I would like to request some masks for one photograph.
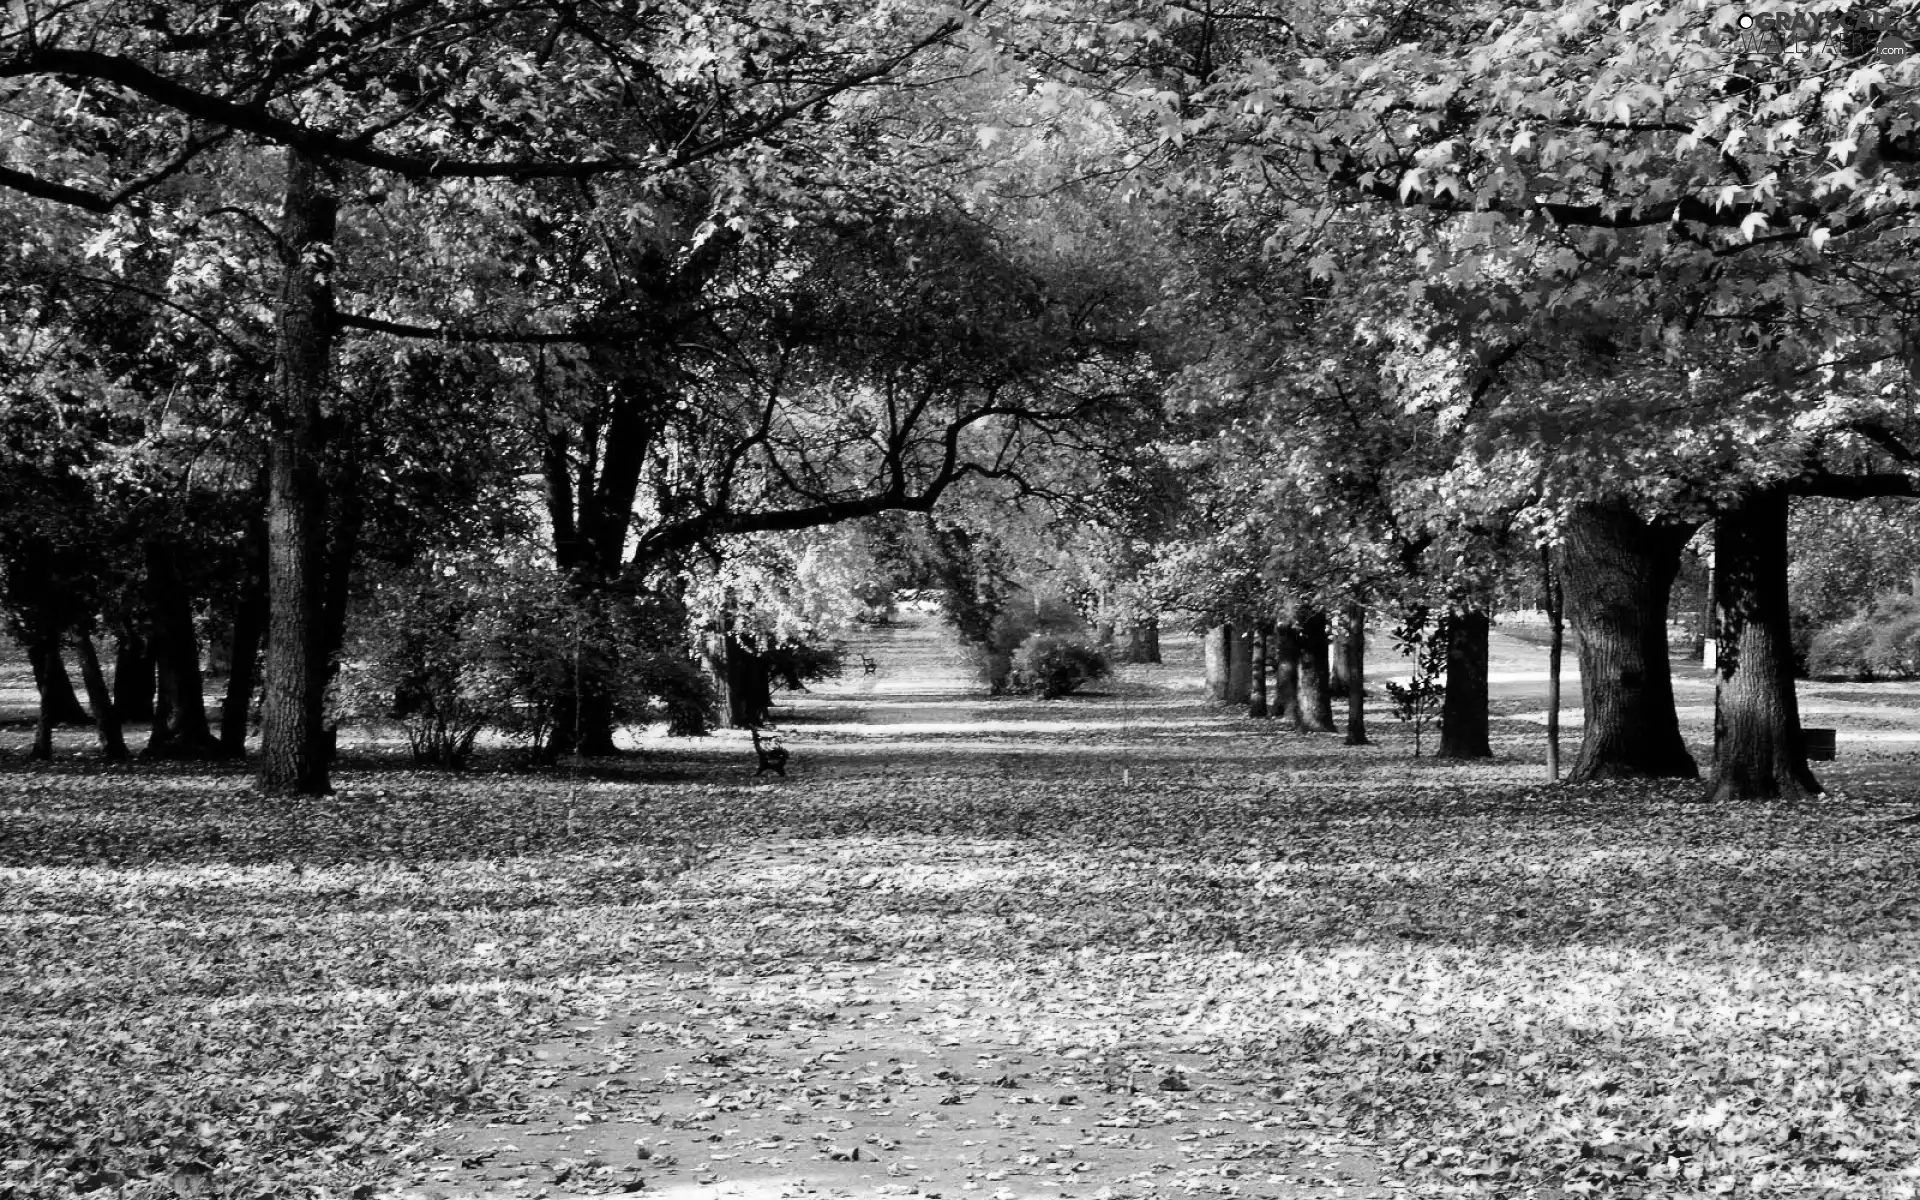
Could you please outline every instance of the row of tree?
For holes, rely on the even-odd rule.
[[[769,652],[817,637],[856,585],[819,566],[827,531],[890,512],[929,514],[957,579],[979,591],[992,544],[1063,554],[1095,619],[1143,631],[1162,605],[1247,632],[1281,671],[1280,711],[1321,721],[1323,644],[1371,611],[1448,633],[1447,753],[1482,751],[1486,617],[1517,596],[1562,595],[1580,647],[1586,729],[1572,777],[1696,774],[1673,713],[1666,609],[1683,548],[1713,524],[1720,679],[1711,790],[1723,798],[1811,794],[1791,680],[1786,534],[1791,501],[1913,495],[1910,236],[1914,66],[1839,19],[1744,30],[1724,6],[1549,0],[1416,11],[1377,0],[1319,0],[1279,15],[1254,2],[806,6],[739,0],[584,5],[553,0],[288,0],[252,4],[21,0],[0,26],[0,72],[19,131],[0,172],[7,405],[6,605],[51,697],[70,643],[96,710],[135,712],[152,661],[165,747],[238,749],[256,674],[263,680],[259,783],[268,792],[325,789],[331,727],[357,624],[430,628],[482,609],[428,581],[436,568],[490,582],[534,564],[560,583],[540,605],[561,671],[473,647],[558,752],[602,752],[637,701],[685,699],[684,661],[705,641],[737,722],[764,715]],[[218,740],[199,708],[194,614],[219,634],[231,685]],[[425,657],[393,690],[430,694]],[[116,637],[115,679],[100,670],[102,633]]]

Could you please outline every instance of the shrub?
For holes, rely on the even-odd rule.
[[[986,625],[984,638],[969,637],[960,622],[949,615],[961,635],[965,653],[976,677],[995,695],[1024,688],[1016,679],[1016,653],[1027,640],[1037,634],[1053,634],[1072,640],[1084,640],[1085,622],[1071,604],[1056,600],[1032,604],[1022,603],[1003,608]]]
[[[1043,633],[1032,635],[1022,642],[1012,658],[1012,674],[1014,685],[1048,700],[1072,693],[1084,684],[1108,676],[1112,668],[1105,653],[1083,638],[1070,638]]]
[[[1808,654],[1808,671],[1815,676],[1870,679],[1875,677],[1908,678],[1920,674],[1920,597],[1905,593],[1887,593],[1877,597],[1869,611],[1818,631],[1812,638]]]
[[[844,671],[844,649],[837,645],[827,646],[805,643],[792,643],[775,647],[761,654],[771,682],[788,691],[805,691],[807,683],[840,677]]]
[[[360,608],[335,697],[341,715],[355,720],[396,719],[402,723],[416,762],[453,770],[467,765],[481,730],[492,727],[545,748],[557,732],[555,723],[586,694],[607,696],[616,721],[628,723],[665,719],[672,734],[700,734],[709,729],[714,691],[687,654],[684,616],[672,605],[630,596],[576,593],[558,573],[539,564],[496,562],[480,556],[443,555],[384,576]]]
[[[1819,630],[1812,636],[1807,654],[1807,672],[1814,677],[1837,678],[1871,678],[1872,670],[1868,663],[1868,648],[1872,638],[1872,630],[1865,617],[1856,616],[1848,621]]]

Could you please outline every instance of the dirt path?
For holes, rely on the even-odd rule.
[[[916,911],[914,896],[1009,877],[1059,850],[1033,841],[846,837],[737,846],[679,879],[658,905],[607,914],[632,924],[637,951],[625,973],[581,982],[588,1012],[564,1038],[532,1050],[546,1071],[509,1120],[447,1128],[387,1195],[428,1200],[473,1196],[570,1196],[627,1192],[685,1200],[809,1196],[1099,1200],[1193,1194],[1304,1200],[1388,1197],[1397,1192],[1378,1157],[1274,1094],[1273,1076],[1217,1035],[1204,994],[1180,979],[1153,983],[1157,953],[1143,948],[1139,986],[1111,995],[1088,981],[1110,977],[1066,953],[981,939],[972,953],[964,919]],[[783,722],[796,752],[794,778],[765,786],[826,789],[883,786],[890,773],[930,769],[1000,779],[1010,760],[1079,763],[1075,749],[1111,736],[1149,744],[1165,720],[1178,733],[1187,701],[1176,693],[1148,710],[1144,685],[1124,677],[1067,724],[1030,705],[983,705],[956,648],[930,619],[876,632],[862,647],[881,664],[801,699]],[[1020,913],[982,918],[1002,940]],[[916,950],[915,921],[937,921]]]

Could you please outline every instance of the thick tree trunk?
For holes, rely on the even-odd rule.
[[[1666,627],[1669,593],[1691,525],[1644,522],[1623,503],[1584,504],[1570,516],[1561,562],[1568,609],[1578,636],[1585,715],[1585,741],[1568,777],[1575,782],[1614,778],[1698,776],[1698,769],[1679,732],[1674,706]]]
[[[725,640],[726,700],[730,724],[735,728],[754,728],[764,726],[768,720],[772,703],[770,677],[763,657],[751,651],[730,635]]]
[[[1273,665],[1274,695],[1272,706],[1272,717],[1296,730],[1301,729],[1301,710],[1299,686],[1299,650],[1296,629],[1290,624],[1276,627],[1272,633],[1269,648],[1269,657]]]
[[[40,697],[40,707],[43,713],[56,724],[83,725],[91,723],[92,719],[79,700],[59,651],[58,635],[56,631],[46,639],[33,642],[25,648]]]
[[[129,751],[124,739],[122,723],[114,704],[112,693],[103,672],[96,647],[91,636],[83,631],[74,634],[75,645],[80,658],[83,682],[94,711],[97,740],[105,760],[115,762],[129,759]]]
[[[1448,617],[1446,683],[1442,703],[1442,732],[1436,757],[1462,759],[1491,757],[1488,714],[1489,688],[1488,682],[1490,617],[1484,610],[1457,611]]]
[[[1365,606],[1357,602],[1350,602],[1346,607],[1343,625],[1343,664],[1346,683],[1347,713],[1345,745],[1368,745],[1364,722],[1365,694]]]
[[[1332,712],[1332,695],[1330,679],[1328,618],[1324,611],[1312,606],[1302,606],[1295,618],[1298,670],[1297,674],[1300,716],[1298,726],[1303,732],[1333,732],[1335,728]]]
[[[1344,625],[1330,624],[1329,637],[1329,669],[1328,684],[1330,692],[1336,696],[1344,696],[1349,688],[1346,664],[1348,654],[1347,635]]]
[[[1224,699],[1227,704],[1245,706],[1251,703],[1251,693],[1253,640],[1251,631],[1243,625],[1231,625],[1227,645],[1227,681]]]
[[[1159,664],[1162,660],[1159,642],[1159,630],[1157,617],[1149,616],[1136,621],[1129,629],[1127,646],[1122,661],[1137,664]]]
[[[194,625],[192,601],[178,575],[176,545],[166,538],[156,538],[147,544],[146,561],[153,641],[159,692],[153,728],[142,757],[197,760],[221,757],[222,750],[209,725],[205,706],[199,642]]]
[[[289,149],[280,238],[288,259],[278,304],[275,371],[270,399],[268,517],[269,634],[262,704],[262,734],[257,779],[259,789],[270,794],[321,794],[331,791],[328,773],[331,740],[322,724],[327,659],[323,609],[327,502],[322,467],[326,446],[321,404],[328,384],[335,327],[332,284],[337,202],[319,164],[300,151]]]
[[[115,666],[113,679],[114,705],[123,722],[150,722],[154,717],[157,686],[156,668],[148,639],[136,633],[127,633],[116,637]]]
[[[1204,675],[1207,698],[1215,702],[1226,703],[1229,694],[1232,646],[1233,640],[1231,626],[1221,625],[1207,629],[1203,637]]]
[[[1716,520],[1715,623],[1719,632],[1713,772],[1709,793],[1712,800],[1805,800],[1823,791],[1808,765],[1798,716],[1789,625],[1787,578],[1788,498],[1777,490],[1751,496]]]
[[[1252,642],[1250,667],[1251,681],[1251,696],[1248,709],[1249,716],[1258,719],[1267,718],[1269,714],[1267,672],[1267,657],[1270,635],[1267,627],[1261,626],[1251,631]]]

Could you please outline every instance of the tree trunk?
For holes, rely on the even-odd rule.
[[[139,634],[129,632],[116,637],[115,666],[113,679],[114,705],[123,722],[151,722],[155,715],[155,701],[157,686],[156,669],[149,641]]]
[[[329,737],[323,726],[326,655],[323,604],[327,501],[322,468],[326,445],[321,403],[328,384],[335,327],[332,284],[337,201],[318,164],[301,151],[290,148],[280,234],[287,262],[278,304],[274,375],[269,406],[268,568],[270,611],[257,785],[266,794],[323,794],[329,792]]]
[[[1586,504],[1575,510],[1568,523],[1561,570],[1570,615],[1579,640],[1585,725],[1583,745],[1568,778],[1576,783],[1611,778],[1698,777],[1698,768],[1680,736],[1674,707],[1666,625],[1670,591],[1691,526],[1671,522],[1647,523],[1621,502]]]
[[[1269,629],[1263,625],[1253,629],[1250,664],[1251,692],[1248,713],[1251,718],[1262,719],[1269,717],[1267,670],[1267,654],[1269,643]]]
[[[1269,657],[1273,664],[1274,696],[1272,707],[1273,718],[1296,730],[1301,729],[1301,710],[1299,684],[1299,653],[1297,633],[1291,624],[1276,627],[1272,633],[1269,648]]]
[[[1226,693],[1224,699],[1228,704],[1245,706],[1251,703],[1251,694],[1253,639],[1251,631],[1243,625],[1228,626],[1229,634],[1226,647],[1228,652]]]
[[[1298,669],[1299,727],[1303,732],[1333,732],[1335,727],[1332,712],[1332,693],[1330,683],[1328,620],[1324,611],[1312,606],[1302,606],[1295,619]]]
[[[1716,522],[1715,622],[1721,638],[1718,647],[1714,755],[1710,798],[1714,800],[1805,800],[1824,790],[1808,767],[1798,715],[1789,624],[1787,565],[1788,498],[1782,492],[1770,491],[1751,496],[1720,514]]]
[[[124,739],[122,723],[115,707],[111,690],[105,678],[92,636],[83,632],[75,632],[74,639],[80,660],[84,685],[94,711],[97,739],[104,758],[112,763],[129,759],[129,751]]]
[[[1491,757],[1488,711],[1489,693],[1489,646],[1490,616],[1483,610],[1473,609],[1451,613],[1447,619],[1447,660],[1445,690],[1442,700],[1442,731],[1436,757],[1466,759]]]
[[[1162,661],[1159,643],[1159,630],[1157,616],[1150,616],[1137,620],[1129,629],[1127,645],[1123,661],[1138,664],[1157,664]]]
[[[67,696],[77,707],[77,699],[73,699],[70,681],[66,681],[64,669],[59,666],[59,655],[50,643],[38,642],[28,648],[28,656],[34,678],[38,700],[35,734],[29,753],[31,759],[45,761],[52,759],[54,730],[61,721],[60,683],[65,681]]]
[[[1557,783],[1561,773],[1560,735],[1560,714],[1562,695],[1562,671],[1564,644],[1564,595],[1559,575],[1553,568],[1551,551],[1542,551],[1545,574],[1545,594],[1543,598],[1549,621],[1550,637],[1546,727],[1549,779]]]
[[[227,687],[221,708],[220,744],[227,755],[238,758],[245,754],[260,648],[268,617],[267,588],[263,557],[257,565],[249,567],[237,598],[232,624]],[[264,554],[264,534],[263,530],[260,551]]]
[[[725,658],[727,705],[730,723],[733,728],[754,728],[764,726],[770,717],[771,699],[770,679],[764,658],[744,646],[731,634],[725,640]]]
[[[194,760],[218,758],[223,754],[208,722],[191,599],[178,575],[178,548],[169,538],[155,537],[146,546],[147,578],[159,694],[154,725],[142,757]]]
[[[91,724],[92,719],[79,700],[59,651],[58,630],[43,640],[36,640],[25,648],[40,697],[40,709],[56,724],[79,725]]]
[[[1329,629],[1329,663],[1328,686],[1332,695],[1344,696],[1349,688],[1346,664],[1348,655],[1347,634],[1344,626],[1334,625]]]
[[[1364,722],[1365,614],[1365,606],[1357,602],[1350,602],[1346,607],[1343,629],[1344,636],[1343,661],[1347,698],[1347,722],[1345,745],[1368,745]]]
[[[1229,693],[1232,645],[1233,641],[1231,627],[1225,624],[1207,629],[1203,640],[1205,687],[1207,697],[1214,702],[1226,702]]]
[[[577,583],[573,601],[580,612],[570,668],[571,690],[561,696],[555,707],[554,729],[547,748],[548,756],[614,757],[621,753],[614,740],[617,722],[616,707],[603,651],[592,644],[602,621],[594,610],[600,597]],[[716,681],[723,681],[723,675],[716,675]]]

